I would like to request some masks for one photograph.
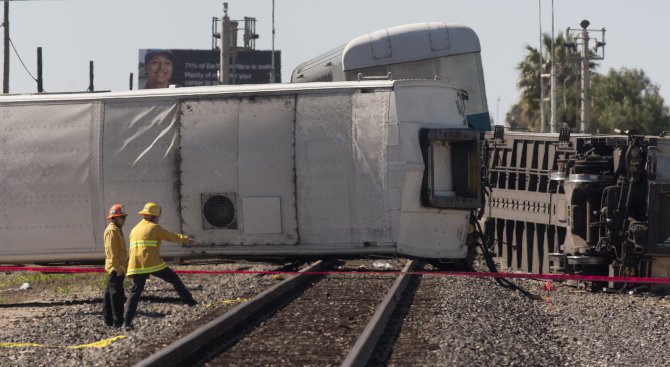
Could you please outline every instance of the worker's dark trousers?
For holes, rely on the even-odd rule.
[[[133,282],[128,299],[125,306],[125,324],[130,325],[135,316],[138,304],[147,279],[149,275],[157,277],[173,285],[183,302],[188,303],[193,302],[193,298],[191,294],[174,271],[169,268],[164,269],[150,274],[137,274],[130,276]]]
[[[116,271],[112,271],[108,277],[107,286],[104,293],[103,302],[103,313],[106,325],[120,327],[123,323],[124,306],[125,298],[124,289],[123,285],[124,281],[124,275],[117,276]]]

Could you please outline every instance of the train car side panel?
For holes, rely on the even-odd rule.
[[[388,203],[387,153],[386,138],[388,127],[388,116],[390,92],[365,93],[357,92],[352,95],[352,174],[350,182],[352,195],[351,199],[352,215],[352,239],[354,243],[379,246],[383,244],[392,245],[392,241]]]
[[[300,225],[301,242],[308,244],[321,244],[325,245],[348,244],[352,243],[351,202],[350,174],[352,141],[351,125],[352,102],[350,92],[334,95],[306,95],[298,97],[296,117],[296,199],[299,205],[298,218]]]
[[[4,253],[19,255],[32,253],[48,246],[50,254],[66,253],[72,251],[95,252],[95,244],[92,233],[92,203],[95,199],[91,189],[97,180],[97,172],[92,171],[91,163],[93,139],[94,106],[86,103],[67,103],[69,104],[15,105],[4,106],[0,112],[1,119],[2,141],[0,158],[2,195],[0,237]]]
[[[186,100],[182,101],[181,134],[181,157],[182,211],[185,232],[193,235],[205,244],[242,244],[242,237],[238,229],[238,219],[234,210],[238,200],[238,140],[240,99],[236,98],[219,98],[210,100]],[[203,214],[203,206],[206,201],[215,196],[219,196],[216,207],[219,208],[217,224],[224,225],[220,227],[208,225]],[[225,211],[222,206],[228,204],[230,211]]]
[[[282,96],[260,97],[241,100],[239,113],[240,119],[238,141],[238,172],[240,204],[238,207],[241,231],[244,236],[244,244],[295,244],[298,240],[295,194],[294,130],[295,108],[295,95]]]
[[[179,183],[177,179],[179,170],[178,152],[179,148],[177,121],[178,104],[169,100],[133,100],[135,101],[106,102],[103,130],[102,160],[104,201],[108,206],[115,202],[125,203],[129,216],[126,222],[132,226],[140,220],[140,215],[136,213],[148,200],[158,203],[162,206],[161,225],[176,231],[181,229],[181,220],[179,204]],[[104,226],[104,216],[100,216],[100,226]]]
[[[182,209],[185,232],[196,236],[205,245],[242,245],[295,244],[298,240],[294,187],[294,95],[284,96],[255,96],[251,98],[233,98],[202,101],[193,100],[182,102],[181,137],[181,177]]]

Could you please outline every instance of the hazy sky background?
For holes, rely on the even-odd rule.
[[[48,92],[82,91],[89,86],[89,61],[94,61],[96,90],[128,90],[130,73],[136,77],[133,86],[137,88],[138,49],[159,48],[211,49],[211,17],[222,17],[223,0],[35,0],[31,1],[10,1],[10,37],[29,71],[36,77],[36,50],[39,45],[43,48],[44,89]],[[292,69],[302,62],[340,45],[355,37],[383,28],[409,23],[435,21],[461,23],[473,28],[480,39],[490,115],[497,121],[503,120],[505,114],[518,98],[516,65],[523,59],[527,43],[537,48],[539,41],[539,21],[538,0],[420,0],[408,1],[386,0],[275,0],[275,48],[282,51],[282,81],[288,83]],[[660,86],[666,105],[670,104],[670,68],[666,59],[668,46],[661,41],[670,37],[667,20],[670,9],[670,2],[666,0],[554,0],[554,33],[564,32],[567,27],[578,28],[582,19],[588,19],[593,29],[607,28],[605,57],[598,70],[605,74],[610,68],[642,68],[654,83]],[[272,0],[229,0],[229,16],[236,21],[248,16],[257,18],[257,49],[271,49]],[[36,92],[36,84],[23,67],[12,49],[10,76],[10,93]],[[551,32],[551,0],[542,0],[542,25],[544,32]]]

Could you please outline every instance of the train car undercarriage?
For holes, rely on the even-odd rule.
[[[507,133],[499,126],[495,132],[487,133],[482,144],[486,198],[483,203],[484,225],[490,248],[497,257],[501,269],[537,273],[562,273],[592,275],[670,277],[670,228],[668,221],[670,210],[670,138],[634,135],[571,135],[567,129],[558,134]]]

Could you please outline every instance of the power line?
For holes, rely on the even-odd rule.
[[[19,60],[26,71],[34,81],[38,81],[37,80],[28,69],[24,63],[17,50],[11,38],[9,38],[10,43]]]
[[[26,66],[12,41],[11,37],[10,36],[9,41],[20,62],[24,68],[31,78],[35,81],[37,81],[37,80],[28,69]],[[0,23],[0,28],[5,26],[5,24],[3,22],[1,25]]]

